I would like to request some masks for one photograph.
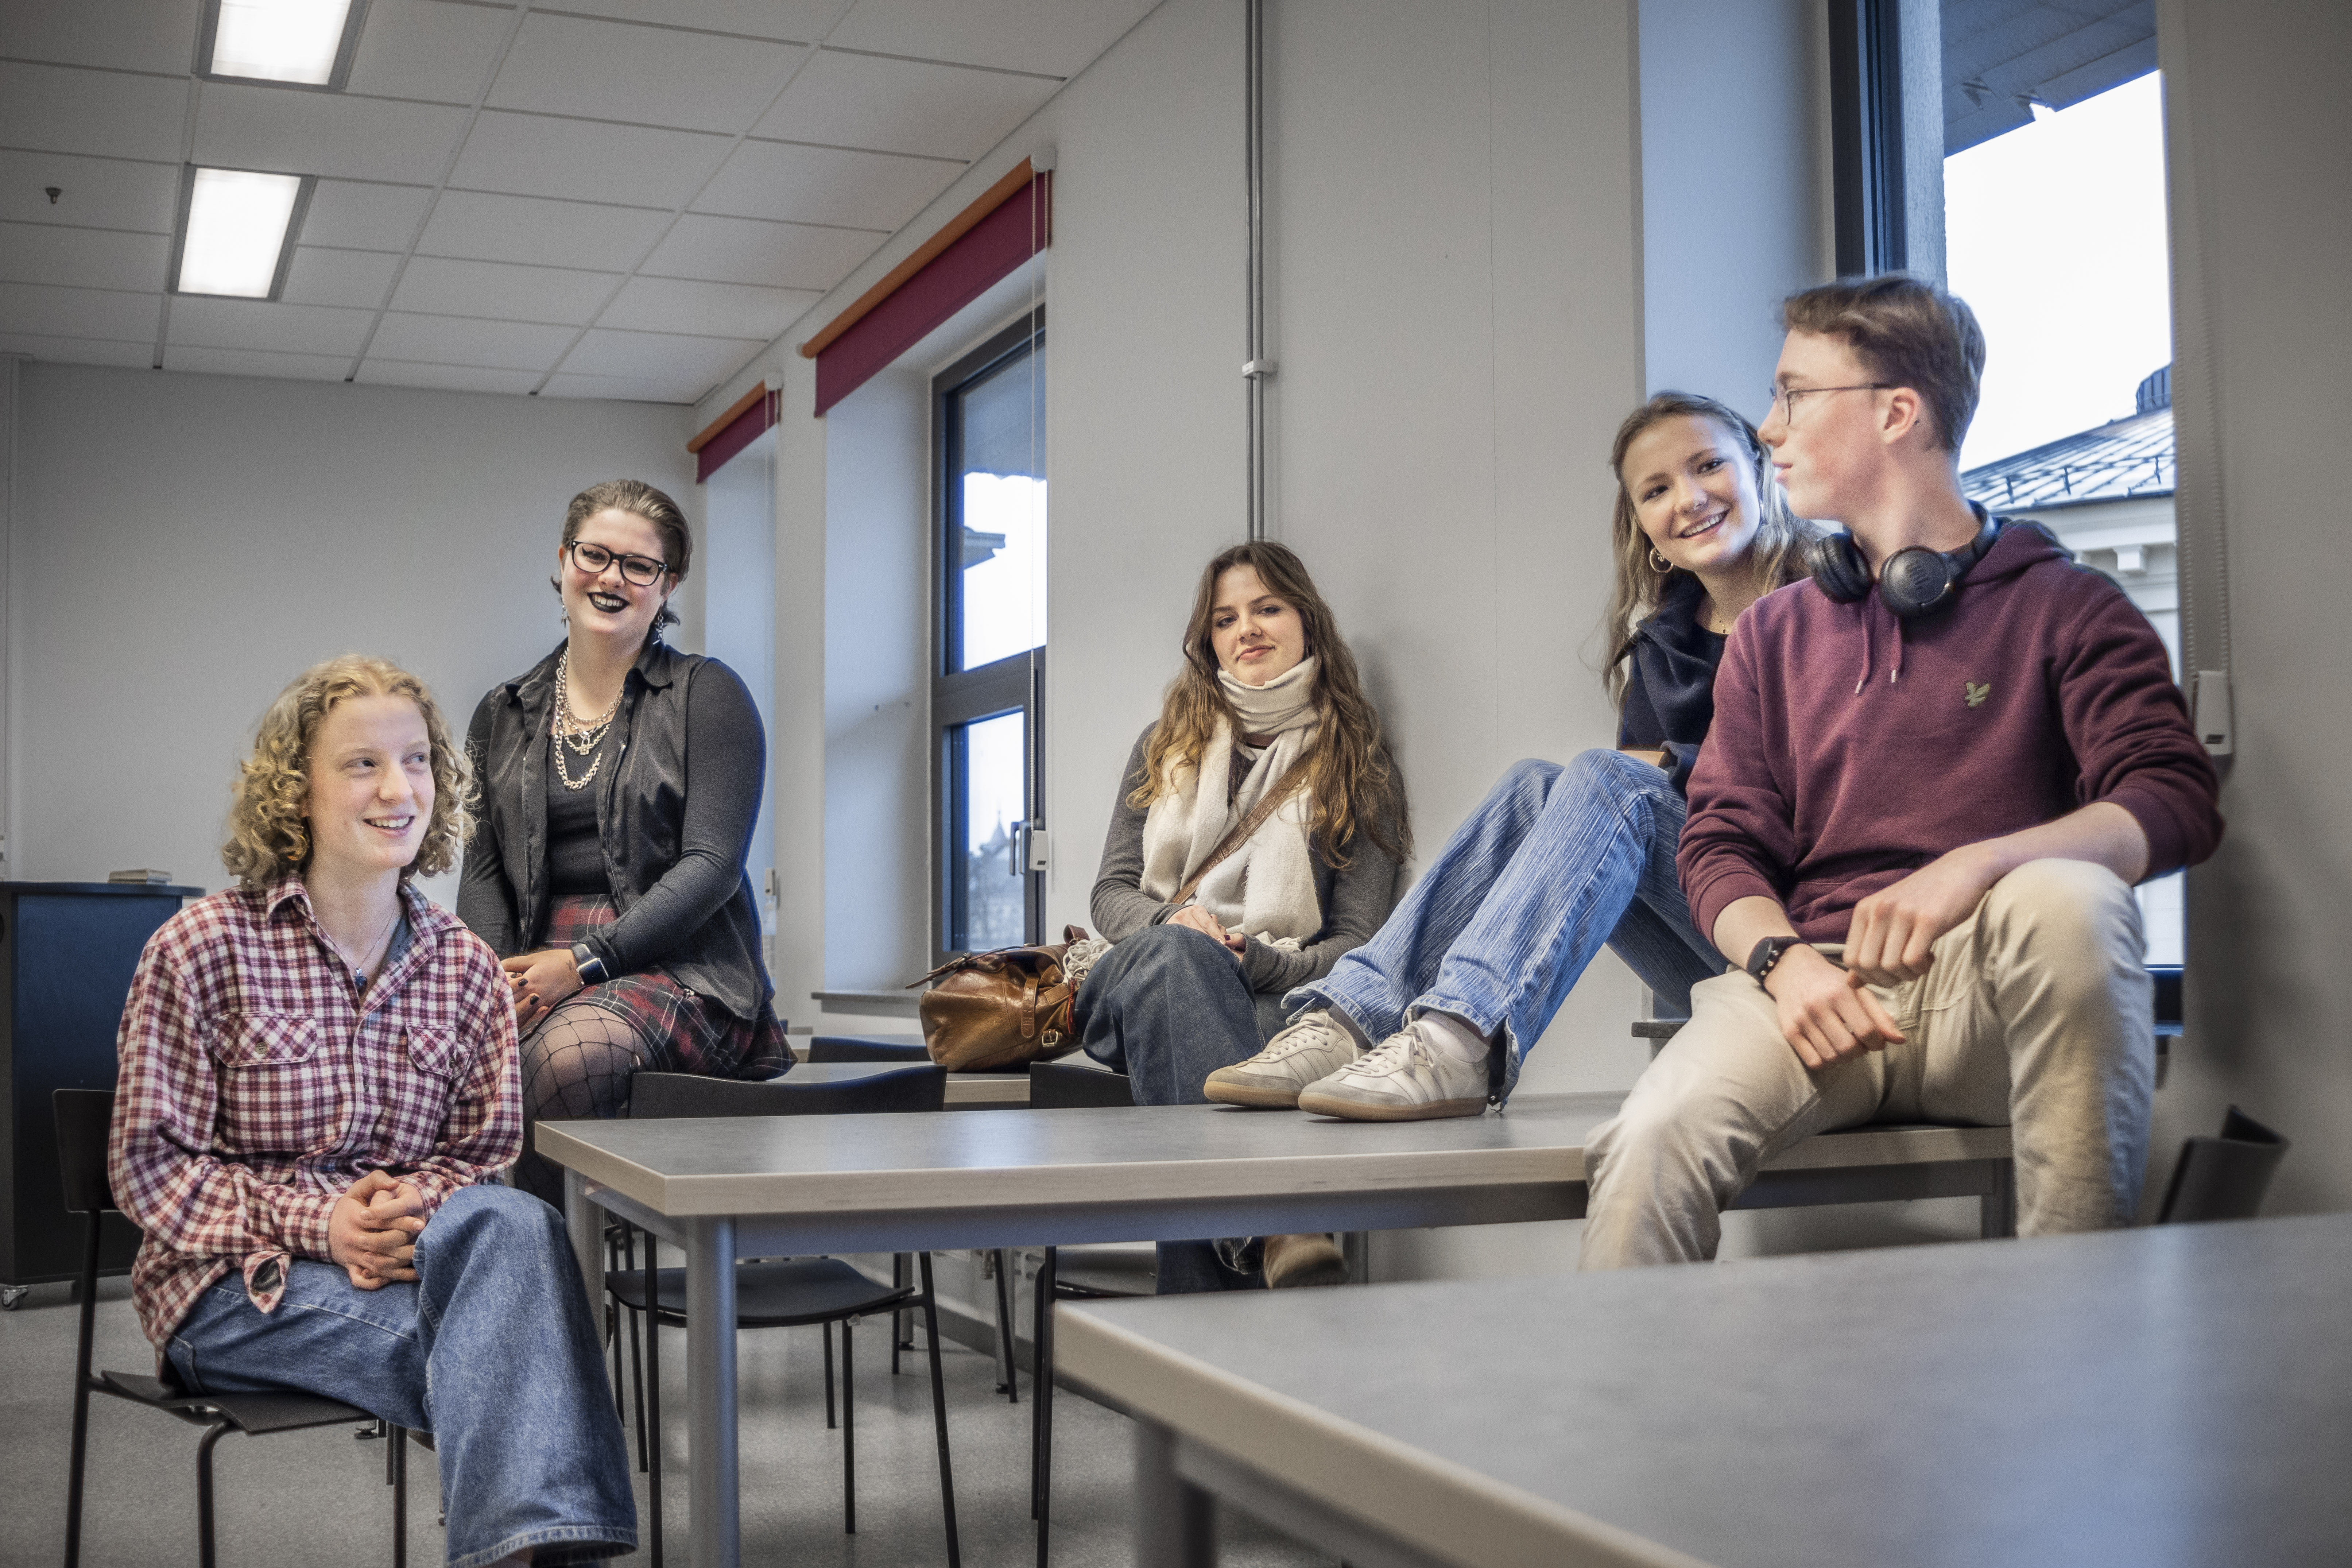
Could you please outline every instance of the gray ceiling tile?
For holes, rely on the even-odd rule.
[[[375,310],[383,306],[399,265],[400,257],[390,253],[297,247],[283,297],[286,302]]]
[[[555,9],[639,22],[793,41],[814,41],[840,9],[839,0],[560,0]]]
[[[198,105],[194,161],[200,164],[425,184],[436,184],[464,125],[467,110],[446,105],[411,103],[270,87],[206,82]]]
[[[723,157],[730,143],[725,136],[486,110],[479,118],[450,183],[468,189],[668,208],[684,201]]]
[[[152,339],[143,343],[0,331],[0,353],[22,353],[45,363],[103,365],[128,368],[151,368],[152,362]]]
[[[0,284],[0,331],[154,343],[161,298],[160,291],[152,294],[24,284]]]
[[[962,164],[932,160],[750,141],[740,146],[694,205],[694,210],[721,215],[897,230],[962,172]]]
[[[440,195],[418,247],[421,254],[620,271],[628,269],[661,233],[667,214],[642,208],[449,190]]]
[[[411,258],[392,301],[392,308],[405,311],[575,325],[587,324],[621,280],[616,274],[417,256]]]
[[[0,8],[0,57],[183,75],[191,69],[200,7],[198,0],[17,0]]]
[[[53,225],[0,223],[0,281],[161,292],[170,241],[166,236],[68,228]]]
[[[448,363],[545,372],[577,334],[574,328],[530,323],[507,322],[392,312],[385,315],[369,349],[369,355],[410,362]]]
[[[730,374],[766,345],[766,339],[727,339],[600,329],[591,330],[563,363],[562,369],[574,374],[631,376],[668,380],[702,380],[706,388]]]
[[[835,47],[1066,77],[1073,76],[1155,7],[1159,0],[960,0],[944,5],[936,0],[861,0],[826,41]]]
[[[188,80],[0,61],[0,145],[179,163]]]
[[[430,197],[429,189],[322,180],[316,186],[298,239],[301,244],[345,248],[401,252],[406,249]]]
[[[823,290],[830,289],[875,250],[887,236],[880,231],[824,227],[688,213],[682,216],[641,268],[647,275]]]
[[[191,373],[321,381],[341,381],[349,370],[349,355],[328,355],[190,345],[174,342],[166,346],[163,363],[165,369]]]
[[[348,87],[350,92],[470,105],[488,74],[511,16],[508,8],[446,4],[438,0],[370,0]]]
[[[986,152],[1058,90],[1059,83],[1051,79],[824,50],[819,53],[755,129],[761,137],[970,160]]]
[[[372,355],[362,363],[357,378],[360,383],[435,389],[519,395],[530,393],[539,382],[543,372],[422,363],[380,359]]]
[[[0,151],[0,219],[36,223],[53,223],[169,234],[173,226],[180,174],[176,165],[79,157],[55,153]],[[61,190],[59,199],[52,205],[44,193],[53,184]]]
[[[768,341],[776,337],[824,296],[820,291],[760,288],[739,284],[638,277],[628,282],[597,321],[602,327]]]
[[[373,318],[370,310],[299,304],[182,295],[173,297],[167,337],[172,345],[303,354],[356,354]]]
[[[560,374],[550,379],[541,395],[560,398],[606,399],[683,405],[695,404],[716,384],[698,378],[671,379],[615,377]]]
[[[807,51],[796,46],[557,16],[533,15],[526,19],[488,100],[492,107],[599,118],[735,134],[750,127],[784,85]]]

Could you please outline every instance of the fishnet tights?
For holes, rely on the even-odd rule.
[[[561,1208],[564,1194],[561,1169],[535,1152],[535,1129],[538,1121],[614,1118],[627,1107],[631,1075],[654,1064],[650,1048],[622,1016],[595,1004],[572,1001],[560,1005],[521,1038],[520,1047],[523,1105],[531,1150],[514,1167],[514,1184]]]

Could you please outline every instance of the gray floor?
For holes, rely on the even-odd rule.
[[[889,1377],[887,1336],[877,1321],[856,1334],[858,1535],[842,1533],[840,1433],[824,1428],[821,1352],[816,1330],[747,1331],[740,1343],[744,1563],[890,1568],[945,1560],[927,1379],[919,1351]],[[391,1491],[383,1484],[383,1446],[336,1427],[257,1439],[226,1438],[216,1458],[220,1560],[225,1568],[284,1568],[390,1563]],[[64,1287],[41,1287],[0,1324],[0,1568],[58,1563],[63,1542],[76,1314]],[[92,1401],[83,1562],[94,1568],[188,1564],[195,1560],[194,1427],[103,1397]],[[1027,1514],[1028,1380],[1017,1407],[993,1393],[993,1363],[952,1344],[943,1355],[964,1560],[979,1568],[1034,1563],[1034,1538]],[[1054,1563],[1060,1568],[1129,1563],[1129,1423],[1066,1391],[1057,1401]],[[686,1563],[684,1335],[668,1331],[664,1344],[667,1560]],[[96,1357],[98,1366],[147,1372],[153,1364],[119,1279],[100,1285]],[[1329,1563],[1248,1520],[1227,1513],[1222,1562],[1243,1568]],[[442,1561],[432,1457],[412,1448],[411,1562],[424,1568]]]

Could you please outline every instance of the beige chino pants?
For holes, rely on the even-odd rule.
[[[2034,1236],[2128,1225],[2136,1211],[2145,1161],[2154,1077],[2152,1001],[2137,907],[2129,888],[2109,869],[2086,862],[2049,858],[2026,864],[1993,886],[1972,916],[1935,942],[1928,974],[1894,988],[1872,987],[1906,1040],[1819,1071],[1807,1069],[1779,1031],[1775,1003],[1743,972],[1705,981],[1692,990],[1692,1016],[1642,1076],[1616,1116],[1593,1132],[1585,1152],[1590,1197],[1580,1267],[1600,1268],[1712,1258],[1720,1239],[1719,1212],[1752,1182],[1760,1165],[1811,1134],[1874,1122],[1928,1121],[2013,1126],[2019,1233]]]

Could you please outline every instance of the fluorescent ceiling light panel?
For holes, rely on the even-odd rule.
[[[182,293],[265,299],[272,296],[289,238],[289,228],[302,191],[302,176],[197,167],[194,174],[175,289]]]
[[[210,75],[325,87],[333,82],[355,0],[218,0],[206,72]]]

